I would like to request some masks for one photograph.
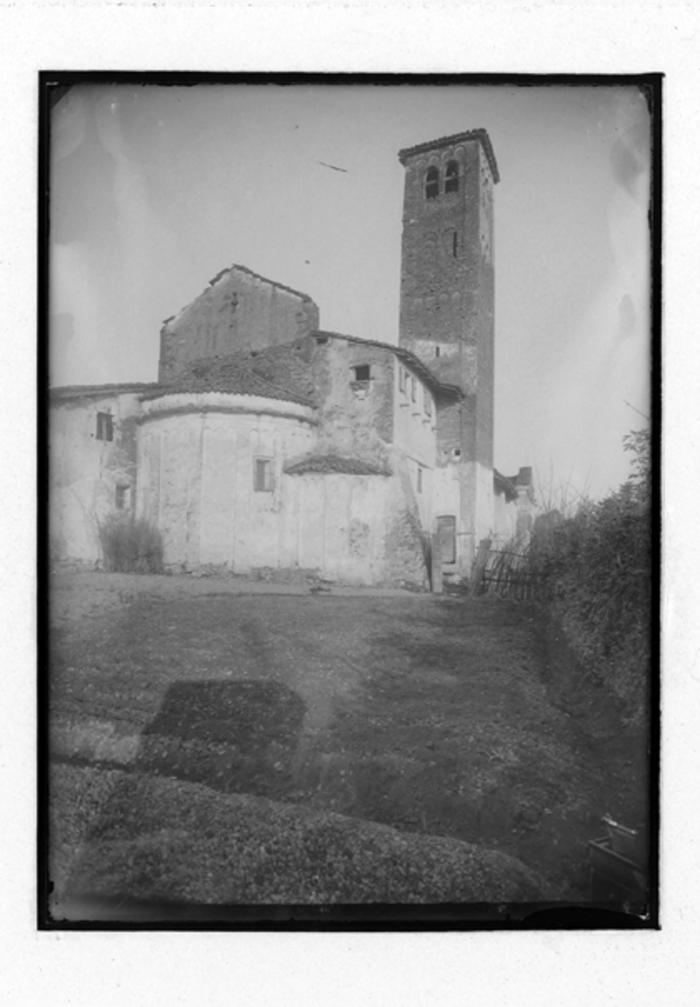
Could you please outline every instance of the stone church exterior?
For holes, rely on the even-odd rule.
[[[51,392],[51,544],[54,558],[100,563],[99,524],[111,515],[145,518],[162,533],[166,564],[174,570],[223,569],[246,575],[259,570],[307,570],[334,582],[427,586],[426,546],[438,533],[443,573],[448,580],[469,577],[479,540],[527,533],[533,501],[529,468],[508,479],[493,468],[494,336],[493,192],[499,174],[487,132],[474,130],[400,151],[405,173],[399,346],[366,340],[320,329],[319,310],[310,297],[235,265],[216,276],[202,294],[162,327],[157,383],[58,388]]]

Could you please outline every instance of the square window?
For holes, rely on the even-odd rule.
[[[354,381],[359,382],[366,382],[370,380],[370,365],[359,365],[352,368],[354,373]]]
[[[273,468],[272,459],[256,458],[254,464],[254,490],[258,492],[271,492],[273,489]]]
[[[113,440],[113,418],[111,414],[103,412],[98,412],[97,415],[96,438],[100,440],[111,441]]]

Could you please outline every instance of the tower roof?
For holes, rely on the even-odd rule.
[[[487,131],[483,127],[439,138],[400,150],[398,156],[404,166],[408,158],[415,155],[458,143],[462,141],[479,140],[483,147],[491,169],[495,184],[500,180],[496,159]]]

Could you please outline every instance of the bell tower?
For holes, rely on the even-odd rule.
[[[416,354],[442,381],[459,386],[463,394],[462,401],[437,409],[437,458],[435,514],[455,515],[459,543],[456,573],[468,573],[478,541],[490,533],[493,521],[494,331],[493,187],[500,181],[495,156],[486,129],[477,129],[404,148],[398,155],[405,170],[400,303],[400,345]]]

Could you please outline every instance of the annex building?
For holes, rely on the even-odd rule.
[[[480,540],[527,534],[534,504],[529,467],[508,479],[493,466],[494,390],[493,191],[500,177],[487,131],[478,129],[404,149],[398,154],[405,169],[399,346],[322,330],[317,305],[306,295],[236,265],[222,271],[200,296],[162,326],[158,380],[154,383],[64,387],[51,390],[51,547],[54,558],[100,563],[99,524],[111,515],[144,518],[162,532],[166,564],[174,570],[223,569],[242,574],[262,570],[309,569],[325,579],[350,583],[427,585],[426,547],[437,532],[444,578],[468,578]]]

